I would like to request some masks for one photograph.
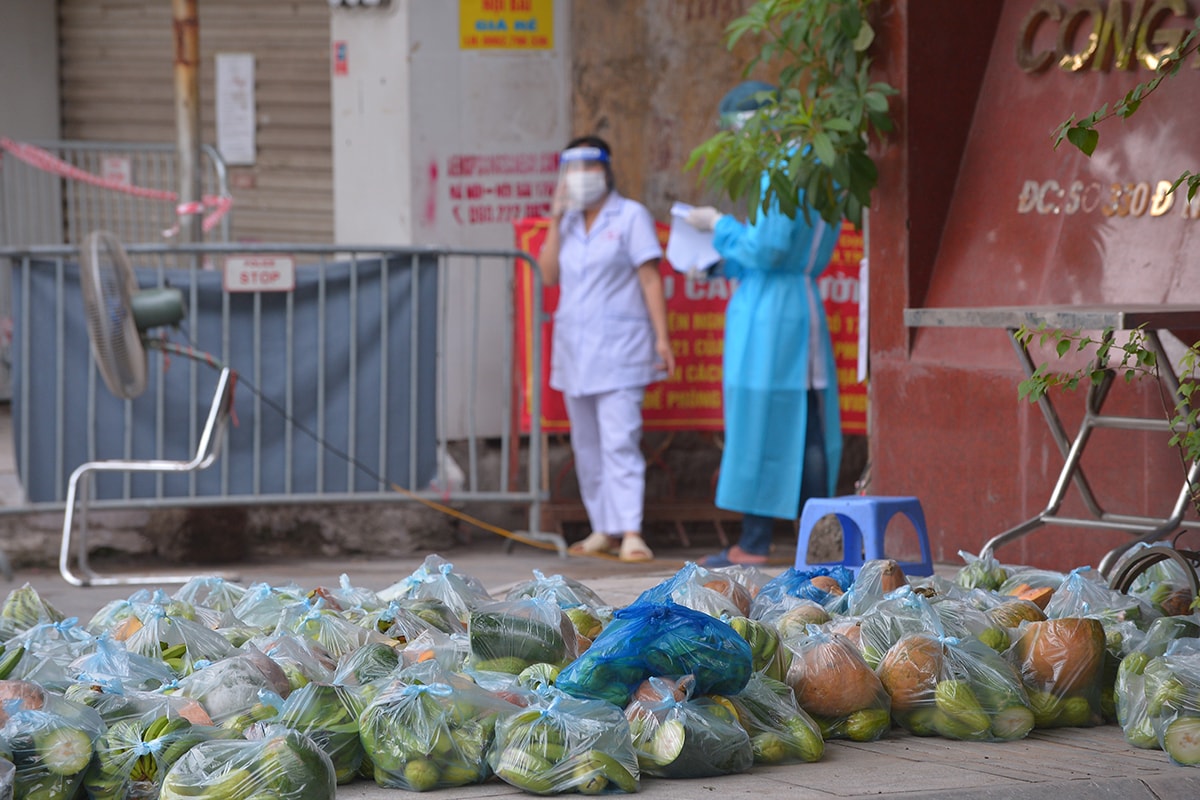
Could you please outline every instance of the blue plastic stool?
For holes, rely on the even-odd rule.
[[[856,573],[866,561],[886,558],[884,544],[885,532],[889,522],[897,513],[904,514],[915,526],[920,548],[921,560],[912,562],[898,562],[901,568],[907,575],[928,576],[934,573],[925,518],[918,498],[849,495],[830,498],[811,498],[805,504],[800,519],[795,567],[798,570],[842,565]],[[828,514],[836,514],[843,530],[843,561],[813,564],[807,562],[809,541],[815,524]]]

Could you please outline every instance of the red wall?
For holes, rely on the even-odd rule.
[[[904,308],[1008,305],[1199,302],[1200,286],[1194,261],[1200,222],[1181,214],[1181,197],[1168,214],[1102,214],[1102,204],[1068,213],[1069,192],[1043,194],[1042,213],[1021,198],[1027,183],[1090,186],[1089,204],[1116,185],[1169,180],[1200,164],[1200,80],[1192,69],[1166,84],[1131,120],[1103,123],[1100,147],[1090,160],[1065,145],[1054,151],[1050,132],[1069,115],[1083,116],[1152,76],[1146,69],[1113,69],[1108,58],[1100,69],[1023,71],[1017,63],[1017,42],[1036,0],[885,0],[879,5],[876,75],[901,89],[894,103],[899,130],[874,146],[882,174],[870,215],[870,396],[871,494],[917,494],[925,507],[936,560],[956,562],[959,549],[977,553],[987,539],[1036,515],[1044,508],[1063,462],[1038,409],[1016,398],[1022,372],[1003,330],[905,328]],[[1165,516],[1174,501],[1183,473],[1164,436],[1100,430],[1084,455],[1084,470],[1108,511]],[[1129,540],[1128,534],[1045,525],[997,552],[1002,561],[1062,569],[1099,561],[1110,548]],[[1144,385],[1112,400],[1104,411],[1162,413],[1158,397]],[[1067,48],[1081,49],[1094,21],[1079,0],[1057,0],[1063,15],[1081,12],[1079,30]],[[1042,19],[1029,39],[1033,53],[1057,48],[1058,21]],[[1082,392],[1058,398],[1058,406],[1072,434],[1081,411]],[[1082,504],[1072,492],[1061,513],[1085,517]]]

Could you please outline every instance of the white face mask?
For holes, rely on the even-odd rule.
[[[593,206],[605,197],[608,192],[605,172],[601,170],[580,170],[567,173],[565,177],[568,200],[573,209],[580,210]]]

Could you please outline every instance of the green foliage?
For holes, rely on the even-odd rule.
[[[1053,343],[1059,359],[1073,351],[1080,352],[1096,348],[1090,366],[1070,372],[1052,372],[1047,361],[1040,364],[1031,376],[1019,384],[1018,395],[1032,403],[1038,401],[1054,386],[1074,391],[1085,380],[1095,384],[1103,380],[1108,369],[1129,383],[1139,378],[1150,377],[1157,383],[1160,375],[1157,354],[1148,347],[1144,326],[1130,332],[1127,340],[1122,344],[1115,343],[1112,328],[1105,329],[1098,340],[1079,332],[1048,329],[1043,325],[1034,330],[1023,326],[1014,335],[1027,347],[1036,335],[1043,346]],[[1168,420],[1172,433],[1168,445],[1178,450],[1186,474],[1188,465],[1200,459],[1200,408],[1193,406],[1192,397],[1200,398],[1200,341],[1186,350],[1178,365],[1179,387],[1177,395],[1168,402],[1164,397],[1164,415]],[[1191,486],[1192,504],[1200,511],[1200,488]]]
[[[1176,76],[1182,68],[1189,55],[1200,49],[1200,18],[1197,18],[1192,29],[1183,37],[1174,51],[1164,56],[1158,64],[1153,78],[1135,86],[1121,98],[1111,104],[1106,103],[1085,118],[1077,120],[1073,114],[1054,130],[1054,144],[1055,150],[1065,140],[1090,158],[1099,143],[1099,131],[1095,128],[1100,122],[1113,117],[1127,119],[1137,112],[1145,98],[1158,89],[1165,78]],[[1181,183],[1187,182],[1187,198],[1189,203],[1200,190],[1200,174],[1186,171],[1172,183],[1170,191],[1175,191]]]
[[[867,152],[867,133],[893,130],[888,98],[897,91],[888,84],[870,81],[867,51],[875,36],[866,14],[875,0],[759,0],[725,29],[730,49],[746,36],[762,41],[761,49],[744,70],[747,75],[757,66],[781,61],[779,101],[760,109],[739,132],[722,131],[694,149],[686,168],[700,167],[700,177],[734,201],[751,197],[750,217],[776,203],[789,217],[815,210],[830,224],[840,224],[842,217],[859,226],[878,178],[877,168]],[[765,191],[760,192],[761,174],[769,175]]]

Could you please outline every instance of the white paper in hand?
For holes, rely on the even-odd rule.
[[[671,223],[665,257],[676,271],[684,273],[707,270],[722,259],[713,246],[713,233],[698,230],[687,223],[685,219],[692,206],[684,203],[676,202],[671,209]]]

